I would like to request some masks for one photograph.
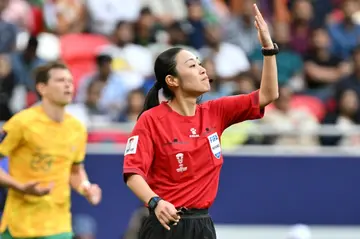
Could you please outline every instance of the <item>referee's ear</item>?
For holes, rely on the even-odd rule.
[[[145,100],[144,107],[140,114],[139,114],[137,119],[139,119],[142,113],[150,109],[159,105],[159,96],[158,98],[159,91],[159,87],[157,87],[157,84],[159,83],[155,83],[154,85],[149,91],[146,96]]]

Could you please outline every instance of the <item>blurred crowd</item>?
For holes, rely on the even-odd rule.
[[[224,96],[249,93],[259,87],[262,65],[262,56],[253,19],[252,4],[257,3],[268,23],[274,40],[281,50],[277,57],[280,92],[280,98],[268,109],[264,118],[258,121],[251,121],[232,126],[223,136],[223,148],[231,148],[241,144],[334,145],[353,146],[360,145],[359,135],[324,137],[319,137],[306,133],[324,124],[334,124],[342,131],[351,133],[360,121],[359,99],[360,94],[360,5],[356,0],[206,0],[25,0],[0,0],[0,121],[6,121],[15,113],[37,102],[32,72],[34,68],[48,61],[60,59],[66,63],[73,72],[76,89],[74,104],[68,107],[69,112],[76,114],[86,125],[134,122],[142,108],[146,94],[154,82],[153,61],[160,52],[172,46],[181,46],[194,52],[201,60],[210,78],[214,79],[211,91],[199,100],[206,101]],[[246,131],[255,129],[260,124],[265,124],[279,131],[295,131],[298,135],[274,135],[270,137],[250,136]]]

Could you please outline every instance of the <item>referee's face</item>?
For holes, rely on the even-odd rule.
[[[205,68],[201,64],[198,58],[192,53],[186,50],[182,50],[177,54],[176,59],[177,64],[176,68],[180,79],[175,83],[176,91],[181,91],[182,94],[188,96],[197,97],[210,90],[210,83]]]

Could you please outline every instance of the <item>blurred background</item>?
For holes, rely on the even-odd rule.
[[[0,0],[0,121],[4,122],[17,112],[37,102],[32,70],[45,62],[60,59],[68,65],[74,76],[76,93],[73,104],[67,110],[82,121],[90,131],[86,166],[92,180],[103,188],[104,200],[98,208],[92,208],[80,197],[73,195],[74,229],[78,238],[123,239],[137,238],[138,229],[147,212],[122,182],[122,165],[124,144],[143,105],[145,95],[154,82],[153,61],[159,53],[172,46],[181,46],[194,52],[201,60],[213,82],[212,90],[201,98],[202,102],[229,95],[249,93],[259,87],[262,65],[261,49],[253,23],[252,4],[257,3],[269,25],[273,39],[281,49],[277,57],[280,91],[280,98],[268,107],[264,118],[235,125],[227,129],[221,138],[225,157],[218,197],[211,211],[216,225],[219,239],[247,238],[252,239],[360,239],[360,193],[359,189],[360,119],[360,4],[357,0],[102,0]]]

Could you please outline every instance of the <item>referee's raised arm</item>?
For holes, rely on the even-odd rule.
[[[275,55],[279,52],[277,44],[274,44],[271,38],[267,24],[263,18],[263,17],[255,3],[252,8],[254,8],[255,20],[254,24],[258,31],[258,37],[260,42],[262,46],[262,52],[264,56],[264,60],[262,72],[261,83],[259,93],[259,103],[261,108],[266,106],[275,100],[279,97],[278,81],[278,77],[276,59]]]

